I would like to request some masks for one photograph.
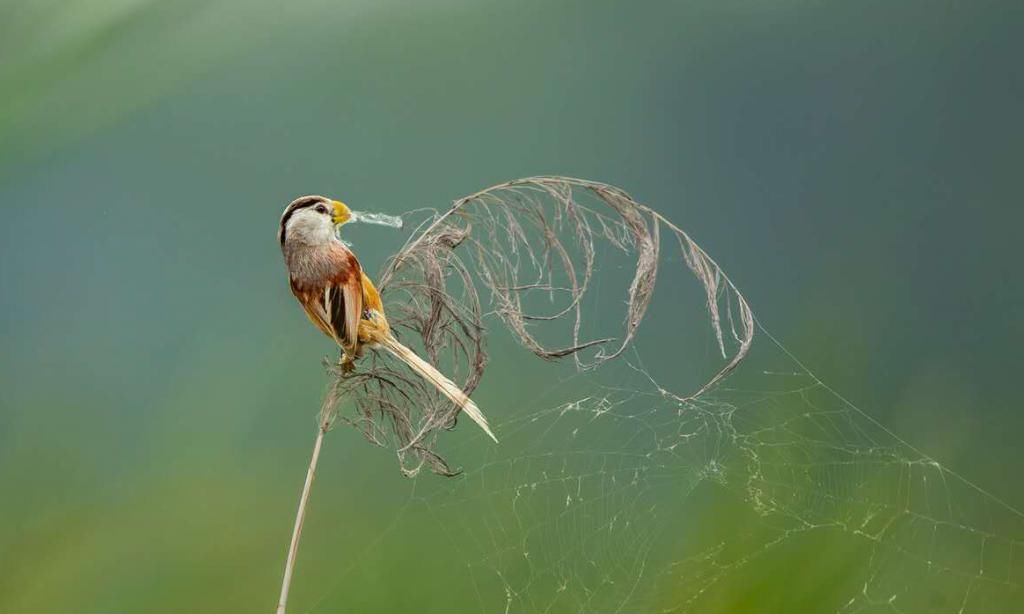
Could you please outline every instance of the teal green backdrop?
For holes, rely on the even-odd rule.
[[[0,612],[258,612],[272,609],[325,380],[319,361],[333,350],[307,322],[290,295],[274,234],[281,209],[298,194],[325,193],[359,208],[395,214],[437,206],[499,181],[536,174],[576,175],[618,185],[682,225],[728,271],[765,327],[822,380],[916,448],[1016,509],[1024,508],[1024,417],[1019,398],[1024,288],[1019,270],[1022,210],[1024,10],[1013,2],[467,2],[13,1],[0,10]],[[413,480],[400,476],[394,456],[346,428],[329,435],[313,499],[289,611],[300,612],[586,611],[651,611],[655,607],[707,612],[834,611],[860,592],[859,579],[876,564],[857,542],[824,548],[798,539],[715,581],[697,561],[689,577],[668,563],[713,548],[716,521],[747,525],[750,501],[731,502],[728,475],[721,496],[690,485],[691,498],[666,503],[663,484],[649,491],[661,509],[681,509],[671,540],[659,535],[627,564],[608,551],[587,574],[584,551],[550,539],[523,572],[501,554],[528,550],[505,533],[516,512],[477,496],[510,487],[473,472],[491,453],[463,424],[448,436],[468,476],[462,484],[424,473]],[[553,385],[549,371],[512,343],[498,342],[479,398],[499,427],[525,412],[522,394]],[[376,271],[406,239],[402,232],[366,227],[351,237],[368,270]],[[584,597],[602,579],[638,582],[635,601]],[[1011,561],[995,604],[1019,603],[1023,571]],[[1019,520],[986,525],[1024,562]],[[559,560],[572,562],[563,602],[553,578],[523,579],[530,569],[559,569]],[[594,527],[645,516],[636,501],[624,511],[594,509]],[[918,575],[887,568],[896,594],[917,583],[944,584],[942,577]],[[648,337],[642,350],[648,365],[676,360],[674,347]],[[481,522],[471,532],[445,520],[450,507]],[[560,512],[537,505],[529,518],[555,528]],[[955,611],[958,604],[937,596],[926,611]],[[970,507],[973,496],[959,490],[944,500]],[[691,476],[704,471],[679,458],[678,472]],[[611,300],[605,317],[621,318],[622,302]]]

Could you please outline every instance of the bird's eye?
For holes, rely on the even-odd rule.
[[[317,205],[315,208],[316,212],[320,213],[321,214],[326,214],[327,210],[325,206],[323,205]]]

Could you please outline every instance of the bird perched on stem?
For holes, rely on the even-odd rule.
[[[353,253],[337,236],[335,228],[352,220],[352,211],[342,202],[314,195],[297,198],[287,206],[280,220],[278,238],[289,274],[290,288],[314,325],[342,348],[342,369],[351,371],[364,348],[383,348],[433,385],[473,420],[497,443],[496,438],[478,407],[460,388],[431,365],[395,339],[389,327],[379,293]]]

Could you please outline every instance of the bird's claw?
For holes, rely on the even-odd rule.
[[[341,370],[343,374],[351,374],[355,369],[355,357],[353,353],[343,352],[338,362],[338,366]]]

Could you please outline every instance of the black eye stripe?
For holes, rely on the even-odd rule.
[[[287,223],[294,213],[301,209],[308,208],[323,202],[324,198],[320,196],[308,196],[297,199],[289,204],[282,216],[280,222],[278,236],[280,245],[283,245],[285,241],[286,227]]]

